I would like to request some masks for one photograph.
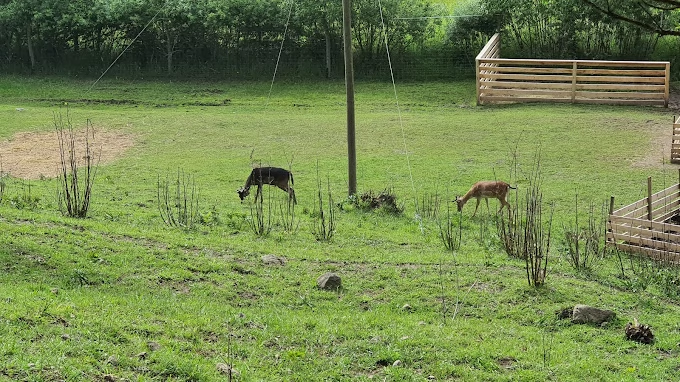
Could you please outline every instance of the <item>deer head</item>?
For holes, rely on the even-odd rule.
[[[236,190],[236,191],[238,194],[241,201],[243,201],[249,194],[249,189],[242,187]]]

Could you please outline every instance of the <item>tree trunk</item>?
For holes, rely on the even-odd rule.
[[[26,29],[27,35],[26,33],[28,51],[30,60],[30,67],[32,73],[33,71],[36,63],[34,51],[32,41],[32,27],[30,21],[27,25]]]
[[[326,49],[325,53],[326,57],[326,69],[327,73],[326,74],[327,78],[331,78],[331,39],[330,34],[327,30],[325,33],[325,45]]]
[[[171,33],[168,31],[166,31],[166,40],[167,62],[167,73],[169,76],[172,74],[173,68],[173,57],[174,45],[172,42],[171,37]]]

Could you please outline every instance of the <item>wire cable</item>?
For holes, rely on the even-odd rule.
[[[387,35],[387,31],[384,20],[382,4],[380,0],[378,0],[379,11],[380,11],[381,24],[383,31],[385,45],[394,95],[398,114],[398,118],[401,131],[402,141],[408,169],[411,186],[416,207],[416,212],[415,217],[419,224],[421,233],[424,233],[424,228],[422,223],[422,219],[418,212],[417,200],[415,187],[410,160],[405,134],[403,121],[395,82],[388,41]]]

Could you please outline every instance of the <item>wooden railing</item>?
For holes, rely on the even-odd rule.
[[[619,249],[629,252],[643,254],[660,261],[680,263],[680,225],[677,218],[680,207],[680,183],[676,184],[656,193],[652,193],[651,178],[648,178],[648,196],[636,202],[613,211],[614,200],[612,199],[607,225],[607,243]]]
[[[671,154],[670,159],[671,163],[680,164],[680,117],[676,118],[678,119],[674,119],[673,124],[672,138],[671,147]]]
[[[495,34],[476,57],[477,83],[477,104],[504,102],[557,102],[646,105],[659,105],[668,106],[670,78],[670,62],[634,61],[559,60],[525,59],[500,59],[500,34]]]

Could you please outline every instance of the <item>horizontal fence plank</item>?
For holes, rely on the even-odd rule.
[[[673,211],[667,212],[654,218],[654,221],[662,222],[666,222],[669,219],[677,215],[677,210]],[[659,212],[663,212],[665,211],[661,211]]]
[[[642,199],[613,211],[612,214],[618,216],[623,216],[628,213],[642,206],[646,206],[647,203],[645,199]]]
[[[646,219],[620,216],[612,215],[608,215],[608,221],[613,224],[622,225],[626,225],[638,227],[644,227],[648,229],[652,229],[660,231],[665,231],[667,230],[680,232],[680,225],[677,225],[669,223],[658,222],[652,221]]]
[[[655,61],[610,61],[588,60],[560,60],[538,59],[518,59],[496,58],[483,58],[479,57],[480,62],[492,63],[500,65],[523,65],[546,66],[572,66],[575,61],[579,67],[585,68],[608,67],[614,67],[627,68],[636,67],[648,69],[649,68],[661,69],[665,70],[667,62]]]
[[[528,89],[567,89],[571,90],[573,84],[567,83],[553,83],[543,82],[539,83],[533,82],[502,81],[501,81],[490,81],[484,84],[485,88],[505,88]]]
[[[529,90],[523,89],[497,89],[493,88],[489,89],[488,88],[483,90],[483,94],[487,96],[490,95],[513,95],[524,96],[547,97],[571,97],[571,91],[545,90],[541,90],[533,89]]]
[[[626,100],[622,99],[601,99],[581,98],[577,98],[573,101],[576,103],[602,104],[619,105],[645,105],[643,106],[665,105],[665,100],[655,100],[633,99]]]
[[[658,77],[665,78],[665,70],[645,70],[623,69],[585,69],[577,68],[577,75],[605,75],[628,76],[637,76],[654,77]]]
[[[665,90],[665,85],[634,84],[617,84],[595,83],[588,84],[577,84],[576,87],[577,90],[615,90],[638,91],[648,92],[651,91],[659,92],[663,95]]]
[[[654,207],[654,202],[667,199],[668,196],[680,196],[680,184],[675,184],[655,193],[651,194],[652,204]]]
[[[644,77],[614,76],[576,76],[576,80],[580,83],[585,82],[598,82],[621,83],[632,83],[655,84],[665,84],[665,77]]]
[[[529,81],[561,81],[567,83],[572,83],[572,76],[564,75],[551,75],[529,74],[513,74],[493,72],[494,73],[481,73],[480,76],[482,78],[487,78],[497,80],[506,80]]]
[[[656,249],[652,248],[648,248],[630,245],[623,243],[609,243],[617,248],[617,249],[631,253],[634,253],[646,256],[657,261],[668,263],[677,264],[680,260],[680,255],[666,251]]]
[[[573,68],[563,68],[541,67],[521,67],[497,66],[497,72],[502,73],[514,73],[519,74],[524,73],[547,74],[566,74],[573,75]]]
[[[481,95],[479,99],[483,101],[500,102],[560,102],[572,102],[571,97],[567,98],[549,98],[527,97],[501,97],[487,96]]]
[[[624,232],[632,228],[642,228],[648,233],[656,232],[660,234],[664,232],[680,234],[680,225],[669,223],[653,221],[643,219],[629,218],[610,215],[608,220],[613,229],[616,227]]]
[[[655,237],[653,238],[637,236],[619,235],[621,234],[612,233],[611,237],[616,241],[620,241],[631,244],[653,248],[660,250],[678,253],[680,254],[680,244],[661,240],[657,240]]]
[[[628,99],[654,99],[664,101],[664,93],[652,93],[630,92],[617,92],[613,91],[609,92],[583,91],[578,91],[574,93],[576,97],[600,98],[603,99],[607,98]]]

